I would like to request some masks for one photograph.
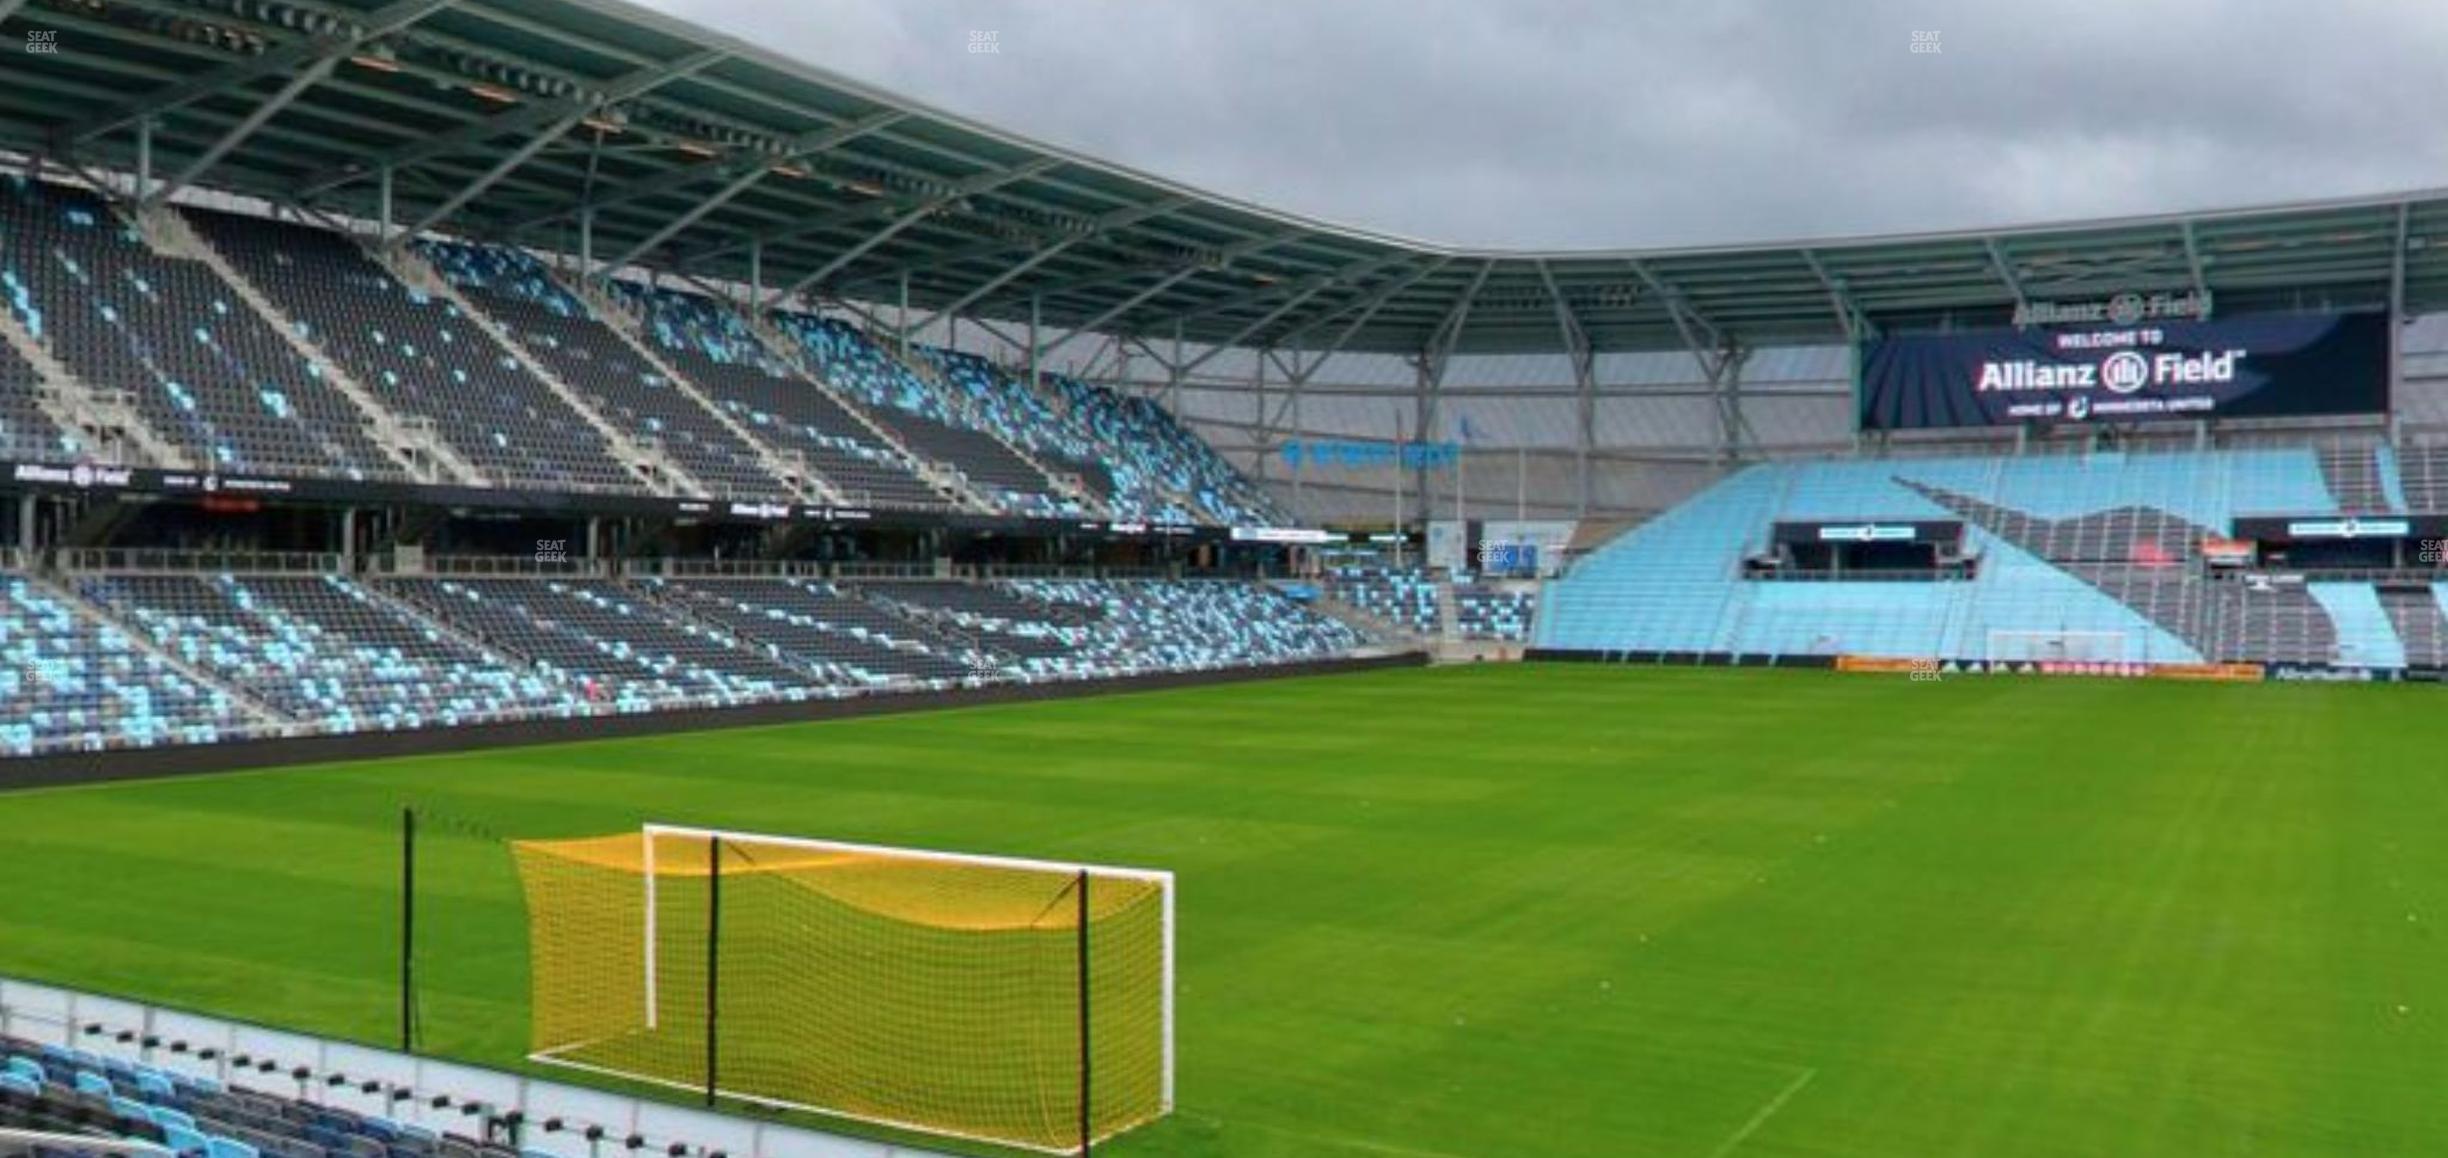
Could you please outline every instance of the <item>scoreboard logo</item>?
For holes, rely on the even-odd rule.
[[[2149,363],[2143,355],[2133,351],[2120,351],[2109,356],[2102,364],[2100,374],[2101,384],[2111,391],[2122,394],[2129,394],[2147,385],[2151,376]]]

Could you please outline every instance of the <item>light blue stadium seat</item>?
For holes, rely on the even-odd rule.
[[[259,1158],[259,1151],[255,1146],[239,1140],[219,1135],[209,1135],[206,1151],[207,1158]]]

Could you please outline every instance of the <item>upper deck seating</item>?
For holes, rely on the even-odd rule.
[[[600,432],[452,303],[410,288],[343,235],[264,218],[188,209],[190,222],[223,256],[385,407],[404,420],[430,420],[441,439],[488,476],[493,485],[642,493],[647,487],[621,464]]]

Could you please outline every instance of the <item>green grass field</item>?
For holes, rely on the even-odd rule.
[[[1862,676],[1752,671],[1493,666],[1331,677],[1032,705],[0,796],[0,971],[378,1042],[391,1034],[396,815],[403,801],[430,809],[425,1006],[430,1050],[501,1064],[525,1052],[524,915],[503,857],[470,829],[534,837],[609,832],[652,820],[1174,869],[1181,877],[1181,1112],[1109,1148],[1117,1156],[1312,1158],[2354,1155],[2437,1154],[2448,1126],[2448,772],[2438,758],[2448,703],[2437,689]]]

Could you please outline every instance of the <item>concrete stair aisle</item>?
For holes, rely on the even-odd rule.
[[[2378,592],[2378,598],[2402,644],[2405,661],[2411,665],[2436,667],[2448,665],[2448,613],[2444,613],[2434,585],[2384,585]]]
[[[712,491],[680,468],[663,450],[643,442],[606,419],[587,398],[547,368],[493,318],[404,245],[366,246],[366,252],[408,286],[450,303],[597,432],[638,478],[659,495],[712,498]]]
[[[478,652],[504,668],[532,672],[540,670],[536,658],[516,648],[463,629],[446,614],[445,609],[428,605],[404,589],[380,582],[380,578],[449,579],[448,575],[401,573],[394,573],[358,582],[357,586],[371,597],[396,609],[431,627],[438,633]]]
[[[902,439],[868,412],[865,407],[834,388],[796,340],[782,331],[760,313],[732,306],[735,314],[744,322],[751,334],[804,381],[838,405],[876,439],[919,467],[922,479],[941,490],[958,495],[961,501],[978,511],[993,512],[996,505],[958,473],[943,464],[913,452]]]
[[[1112,512],[1072,473],[1054,471],[1027,449],[1007,438],[994,424],[971,417],[969,428],[987,436],[1046,480],[1054,493],[1077,502],[1088,512],[1100,518],[1110,518]],[[890,346],[880,345],[886,356],[916,375],[946,397],[961,401],[955,408],[967,413],[966,399],[928,358],[902,356]]]
[[[435,434],[429,420],[410,421],[393,412],[340,365],[306,337],[300,326],[274,303],[172,207],[158,205],[138,212],[140,231],[158,252],[201,262],[274,329],[303,358],[318,369],[321,378],[366,415],[368,437],[411,477],[425,483],[453,483],[475,486],[489,485],[482,473]]]
[[[647,364],[758,455],[760,461],[802,501],[819,501],[841,506],[848,501],[839,487],[805,464],[785,457],[716,403],[702,389],[666,361],[640,333],[641,320],[582,277],[571,276],[564,268],[548,267],[555,284],[572,294],[599,320]]]
[[[1351,627],[1374,640],[1395,642],[1405,646],[1423,647],[1429,641],[1417,632],[1404,625],[1380,616],[1342,599],[1320,583],[1320,592],[1313,606],[1321,612]]]
[[[123,621],[107,609],[89,601],[72,589],[65,576],[56,577],[28,572],[22,576],[30,586],[61,603],[87,624],[122,635],[135,647],[195,683],[220,691],[265,734],[282,735],[295,733],[306,726],[300,721],[280,712],[210,672],[159,646],[145,630]]]
[[[42,385],[34,398],[35,406],[64,430],[76,432],[98,451],[96,459],[118,465],[152,465],[175,469],[192,469],[192,462],[185,453],[154,430],[124,392],[103,390],[84,380],[51,352],[46,343],[36,338],[10,310],[0,309],[0,340],[10,345],[33,367]]]
[[[2384,484],[2376,447],[2365,445],[2333,445],[2317,447],[2314,453],[2324,483],[2340,511],[2348,514],[2384,512],[2395,510]]]

